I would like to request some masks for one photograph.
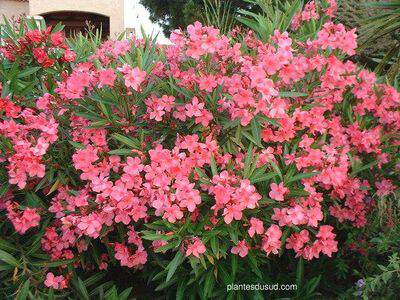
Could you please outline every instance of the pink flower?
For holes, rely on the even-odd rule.
[[[92,213],[89,215],[81,218],[81,221],[78,223],[77,227],[81,230],[87,235],[93,238],[97,238],[100,234],[100,232],[102,228],[102,224],[99,217],[96,213]]]
[[[278,225],[272,224],[266,231],[262,241],[262,248],[267,254],[267,255],[271,254],[269,253],[278,254],[281,246],[281,242],[280,239],[282,235],[282,231],[280,229]]]
[[[187,116],[190,117],[201,117],[202,115],[202,111],[204,107],[204,103],[199,103],[199,101],[197,97],[192,98],[192,102],[185,105],[186,113]]]
[[[212,113],[211,113],[205,109],[204,109],[202,110],[201,111],[201,116],[196,117],[195,119],[195,123],[198,124],[202,124],[202,126],[207,127],[213,119],[213,117]]]
[[[318,234],[317,233],[316,237],[325,240],[330,239],[334,239],[336,235],[331,231],[333,231],[333,227],[329,225],[323,225],[321,226],[320,226]]]
[[[218,83],[217,84],[216,80],[214,76],[204,76],[200,78],[199,83],[199,88],[208,92],[212,92],[215,87],[217,87]]]
[[[183,214],[179,207],[180,206],[178,206],[174,204],[166,208],[164,213],[163,218],[167,219],[170,223],[174,223],[177,221],[175,220],[180,220],[183,216]]]
[[[36,208],[26,208],[21,211],[17,211],[17,204],[9,202],[10,203],[6,203],[7,212],[7,216],[13,224],[15,229],[18,233],[23,234],[31,228],[38,226],[40,221],[40,216],[37,212]]]
[[[383,197],[389,194],[395,190],[395,187],[390,180],[386,179],[382,179],[384,180],[378,181],[375,184],[377,188],[377,192],[376,193],[379,197]]]
[[[234,218],[236,220],[241,220],[242,216],[242,210],[240,206],[238,205],[230,205],[225,208],[223,213],[224,217],[224,220],[226,224],[230,224]]]
[[[259,235],[263,233],[264,231],[263,222],[260,220],[254,217],[253,216],[250,220],[250,225],[251,225],[249,229],[248,228],[248,233],[251,238],[252,236],[253,238],[254,234],[259,234]]]
[[[190,183],[189,180],[185,179],[180,179],[182,180],[177,180],[173,186],[176,190],[175,195],[180,207],[185,207],[187,208],[189,212],[193,212],[198,204],[202,203],[201,202],[200,192],[198,190],[194,189],[194,183]]]
[[[114,86],[114,82],[116,78],[116,75],[112,69],[107,69],[103,70],[100,70],[99,73],[99,82],[98,87],[101,88],[106,85],[110,87],[112,87]]]
[[[128,157],[127,160],[126,165],[123,169],[125,173],[135,176],[140,174],[140,173],[143,169],[143,164],[142,166],[140,158],[136,157]]]
[[[36,106],[38,109],[45,110],[49,109],[49,105],[54,98],[55,97],[48,93],[45,93],[41,98],[40,96],[36,102]]]
[[[157,249],[164,246],[168,244],[168,242],[164,240],[160,239],[161,240],[156,240],[152,242],[152,246],[154,250],[158,250]]]
[[[244,240],[240,241],[239,241],[237,245],[233,247],[232,246],[231,253],[239,255],[241,257],[243,257],[247,256],[248,252],[248,246],[247,246],[245,241]]]
[[[333,231],[333,227],[328,225],[324,225],[320,227],[319,231],[316,236],[318,239],[314,244],[315,247],[320,251],[326,255],[330,257],[331,257],[333,253],[338,251],[337,246],[338,242],[334,240],[336,236],[332,231]]]
[[[50,272],[46,274],[46,279],[44,282],[45,285],[50,288],[57,289],[61,289],[66,288],[67,283],[66,282],[65,278],[62,275],[58,276],[53,276],[55,275],[51,272]]]
[[[114,248],[115,254],[115,258],[120,261],[121,266],[126,266],[130,268],[137,267],[138,267],[146,263],[147,259],[147,252],[146,252],[141,244],[141,239],[140,242],[136,245],[137,249],[135,253],[131,254],[130,250],[123,244],[119,243],[115,243]]]
[[[199,258],[200,254],[202,254],[206,252],[206,248],[205,246],[199,238],[195,237],[194,239],[193,237],[191,244],[188,245],[186,252],[186,257],[192,255],[198,258]]]
[[[64,36],[62,31],[58,31],[60,32],[57,32],[53,34],[52,33],[50,37],[51,39],[52,45],[56,47],[61,45],[64,41]]]
[[[141,71],[138,67],[134,67],[136,68],[131,69],[130,68],[124,76],[125,81],[125,85],[127,88],[131,87],[136,91],[140,91],[140,86],[144,81],[146,77],[147,73],[145,71]]]
[[[281,182],[278,186],[275,182],[270,185],[271,191],[269,192],[269,196],[273,199],[279,201],[284,201],[284,195],[288,193],[289,192],[288,188],[284,187],[283,182]]]
[[[38,63],[42,65],[44,68],[49,67],[53,65],[54,63],[54,61],[49,58],[46,52],[43,48],[34,48],[33,50],[33,54]]]
[[[320,207],[314,207],[307,210],[308,225],[313,227],[317,227],[318,226],[318,222],[323,220],[323,213]]]
[[[72,50],[68,49],[66,50],[65,51],[63,57],[65,61],[70,62],[74,62],[76,58],[76,54]]]
[[[42,40],[42,32],[40,30],[36,29],[34,30],[30,30],[25,33],[26,40],[29,42],[34,43],[40,43]]]
[[[73,162],[76,169],[81,170],[85,172],[87,172],[93,169],[93,165],[92,164],[99,158],[97,155],[97,149],[92,146],[88,146],[88,147],[84,149],[78,150],[75,153],[72,157]]]
[[[154,119],[157,121],[161,121],[163,117],[166,113],[171,111],[172,107],[173,107],[175,98],[172,96],[163,95],[161,98],[158,98],[153,95],[153,96],[145,100],[145,104],[147,105],[147,111],[149,114],[150,119]]]
[[[309,232],[307,230],[303,230],[299,232],[301,233],[294,233],[289,236],[286,241],[286,249],[293,249],[296,253],[300,251],[305,244],[306,243],[310,240],[309,236]]]

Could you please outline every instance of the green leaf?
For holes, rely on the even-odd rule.
[[[30,68],[23,69],[25,70],[21,72],[17,75],[17,78],[23,78],[35,73],[42,68],[40,67],[32,67]]]
[[[14,269],[14,267],[10,265],[6,264],[7,265],[0,264],[0,271],[8,271]]]
[[[297,181],[303,179],[312,177],[316,175],[320,174],[320,172],[313,172],[311,173],[306,173],[298,174],[292,177],[285,182],[288,183],[289,183]]]
[[[4,249],[3,250],[14,252],[12,251],[17,251],[17,248],[13,245],[7,241],[3,239],[0,239],[0,249]]]
[[[219,255],[219,247],[218,238],[216,236],[212,236],[210,240],[210,243],[212,251],[215,255],[217,258]]]
[[[351,176],[353,176],[357,174],[358,173],[371,168],[372,167],[378,164],[379,163],[375,160],[359,168],[355,169],[351,172]]]
[[[250,181],[253,184],[261,182],[267,181],[276,176],[278,176],[279,175],[275,172],[273,172],[266,174],[262,174],[256,177],[251,178]]]
[[[134,155],[134,154],[131,149],[114,149],[116,150],[112,150],[108,152],[108,154],[113,155],[125,156],[129,156]]]
[[[77,278],[73,283],[75,287],[76,288],[78,293],[81,298],[81,299],[88,300],[90,299],[88,292],[82,280],[78,277]]]
[[[112,137],[117,140],[130,147],[139,150],[141,150],[141,147],[140,143],[137,139],[129,138],[117,133],[113,133],[115,134],[112,134]]]
[[[177,251],[177,252],[174,258],[168,265],[166,269],[168,269],[167,277],[166,278],[166,282],[170,281],[170,280],[174,274],[177,268],[183,261],[183,255],[181,251]]]
[[[251,122],[252,136],[254,137],[257,146],[262,147],[261,140],[261,127],[259,123],[256,118],[253,118]]]
[[[237,255],[231,255],[231,268],[233,279],[235,278],[238,268],[238,259]]]
[[[205,279],[204,290],[204,295],[206,298],[210,298],[209,297],[212,293],[214,285],[214,277],[212,269],[207,275]]]
[[[159,291],[163,290],[172,285],[177,281],[178,281],[178,278],[174,278],[168,282],[164,282],[159,285],[155,288],[155,291]]]
[[[176,241],[169,242],[168,244],[157,248],[157,249],[153,250],[157,253],[164,252],[171,249],[175,248],[180,245],[181,241],[180,240],[176,240]]]
[[[28,279],[23,285],[21,289],[19,291],[16,297],[16,300],[23,300],[27,299],[28,291],[29,293],[30,282]]]
[[[15,267],[19,267],[19,262],[10,254],[2,250],[0,250],[0,260],[4,261],[6,263]]]
[[[215,158],[212,154],[211,159],[211,168],[212,174],[213,176],[218,175],[218,172],[216,164]]]
[[[71,141],[67,141],[76,149],[85,149],[85,146],[82,144],[77,142]]]
[[[268,159],[268,160],[272,167],[278,175],[283,182],[283,176],[281,171],[277,164],[270,159]]]
[[[119,300],[118,297],[118,293],[117,289],[115,285],[113,285],[105,294],[105,299],[108,300]]]
[[[186,282],[183,280],[182,280],[179,285],[176,292],[176,296],[175,299],[178,300],[183,300],[184,298],[184,294],[186,286]]]
[[[2,197],[8,192],[10,185],[7,181],[5,184],[4,182],[0,188],[0,197]]]
[[[254,145],[250,144],[248,149],[247,150],[247,154],[245,158],[244,165],[244,167],[243,174],[245,178],[249,178],[247,177],[252,174],[249,174],[250,170],[251,162],[252,164],[253,152],[253,146]]]
[[[285,98],[301,97],[305,97],[309,95],[306,93],[290,91],[282,91],[284,92],[280,92],[279,95],[280,97]]]
[[[49,267],[49,268],[62,266],[67,265],[75,261],[77,259],[73,258],[75,259],[66,260],[52,261],[32,262],[32,265],[37,266],[45,267]]]
[[[47,298],[48,300],[52,300],[55,299],[54,292],[53,288],[50,288],[48,293]]]
[[[298,260],[298,262],[296,272],[296,283],[298,287],[302,286],[303,279],[304,275],[304,261],[302,257],[301,256]]]
[[[315,291],[319,284],[321,279],[321,275],[316,276],[318,277],[313,277],[312,279],[307,282],[307,294],[309,295],[313,293]]]
[[[98,282],[106,276],[106,273],[98,272],[100,273],[97,273],[84,280],[84,282],[83,282],[85,286],[90,286]]]
[[[196,167],[194,168],[196,172],[199,177],[200,182],[203,183],[209,183],[209,179],[208,177],[200,168]]]
[[[228,227],[228,231],[231,239],[236,245],[238,242],[238,231],[237,226],[235,226],[231,224],[232,225]]]
[[[192,98],[188,91],[178,86],[172,82],[172,78],[171,78],[169,83],[171,87],[177,91],[179,93],[184,95],[187,99],[191,99]]]
[[[249,262],[251,266],[251,270],[257,275],[257,277],[261,279],[262,277],[262,273],[258,266],[258,263],[256,257],[250,252],[248,254]]]
[[[252,135],[245,131],[240,132],[251,142],[256,145],[258,145],[258,142],[257,141]]]
[[[118,299],[121,300],[127,300],[132,291],[132,289],[134,288],[130,287],[126,289],[120,294]]]
[[[155,233],[148,231],[142,231],[142,237],[143,239],[155,241],[156,240],[161,240],[167,241],[175,237],[172,235],[161,234]]]
[[[269,118],[265,116],[259,116],[259,120],[260,119],[265,122],[275,126],[278,127],[282,126],[280,124],[280,123],[273,119]]]

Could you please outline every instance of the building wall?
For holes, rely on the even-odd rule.
[[[110,18],[110,36],[114,37],[124,31],[124,0],[29,0],[29,14],[33,16],[36,15],[40,15],[52,12],[63,11],[77,11],[101,14]]]
[[[17,17],[23,14],[29,15],[29,6],[28,2],[16,1],[4,0],[0,0],[0,23],[3,23],[3,14],[8,19],[9,19],[13,17]]]

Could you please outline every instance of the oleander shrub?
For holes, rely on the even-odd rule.
[[[175,298],[205,298],[234,297],[234,290],[227,293],[226,286],[232,283],[296,282],[300,288],[289,295],[300,299],[316,297],[319,282],[329,283],[335,275],[326,271],[340,258],[343,266],[348,244],[376,215],[377,202],[398,195],[400,98],[395,88],[376,81],[375,75],[345,58],[357,49],[356,32],[331,21],[336,3],[330,1],[322,6],[307,4],[282,31],[272,30],[269,36],[238,27],[225,36],[216,28],[196,22],[184,31],[175,30],[170,37],[172,45],[160,47],[152,38],[105,41],[94,52],[85,48],[88,57],[76,60],[73,41],[67,45],[59,28],[41,30],[24,22],[15,31],[9,26],[1,49],[0,156],[2,185],[0,198],[2,235],[0,242],[1,293],[5,296],[38,299],[61,297],[121,299],[130,297],[131,286],[148,284],[154,295]],[[262,297],[263,291],[250,291],[254,297]],[[304,283],[305,269],[311,274]]]

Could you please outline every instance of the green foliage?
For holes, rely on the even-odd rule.
[[[398,252],[396,252],[389,256],[388,260],[387,265],[377,264],[378,272],[375,274],[365,278],[358,281],[353,291],[353,296],[360,296],[364,299],[374,299],[378,298],[391,299],[396,299],[400,290],[400,260]]]
[[[399,58],[400,52],[399,34],[400,26],[400,1],[394,0],[389,1],[383,1],[368,3],[366,3],[364,9],[369,10],[374,9],[375,13],[361,21],[360,35],[361,43],[361,50],[366,47],[376,44],[377,41],[387,37],[391,38],[393,42],[386,46],[384,50],[380,53],[383,53],[381,58],[377,60],[378,64],[375,68],[375,73],[386,76],[389,82],[393,83],[395,78],[400,72],[400,62]]]
[[[69,270],[73,271],[72,263],[80,263],[76,259],[60,261],[50,261],[46,254],[41,251],[41,239],[48,222],[44,222],[40,228],[27,238],[19,235],[9,226],[8,222],[3,221],[4,217],[3,212],[0,216],[0,229],[2,233],[8,239],[0,238],[0,299],[54,299],[54,297],[60,298],[79,299],[91,299],[94,297],[106,300],[129,299],[128,297],[131,293],[132,288],[127,288],[122,291],[112,280],[107,279],[107,272],[98,272],[94,274],[88,273],[79,275],[85,277],[84,281],[78,277],[72,279],[72,290],[57,292],[48,288],[43,285],[43,279],[49,268],[56,268],[69,263]]]
[[[184,28],[188,25],[199,19],[201,12],[205,10],[204,5],[204,0],[170,0],[166,1],[152,0],[140,0],[140,3],[149,10],[151,22],[152,21],[160,24],[166,34],[168,34],[173,30],[177,28]],[[216,6],[212,5],[212,7],[217,7],[218,10],[220,6],[224,7],[225,3],[229,3],[228,6],[230,6],[234,11],[240,8],[245,8],[248,4],[242,0],[217,1],[213,0],[206,0],[208,7],[211,7],[209,4],[215,4],[219,2]],[[210,15],[214,15],[213,11]]]
[[[100,45],[102,41],[102,34],[100,30],[93,31],[87,31],[85,35],[80,31],[68,39],[68,44],[73,51],[77,54],[77,61],[79,62],[86,61],[89,56],[93,55]]]
[[[61,299],[91,299],[95,298],[107,300],[129,299],[133,288],[127,287],[122,288],[107,277],[107,272],[99,272],[95,274],[88,272],[81,274],[75,273],[73,264],[79,265],[79,260],[75,259],[71,260],[53,261],[41,250],[41,239],[50,221],[50,218],[43,218],[40,223],[40,227],[35,229],[28,235],[22,236],[15,232],[13,227],[7,220],[5,209],[0,209],[0,299],[30,299],[34,300]],[[53,92],[60,77],[60,70],[70,70],[69,66],[56,64],[51,68],[39,67],[29,55],[14,61],[0,60],[0,80],[3,96],[7,95],[24,99],[26,107],[34,105],[36,98],[46,92]],[[64,160],[70,156],[67,137],[50,150],[55,160],[53,165],[47,170],[46,175],[31,192],[21,191],[14,196],[25,204],[40,209],[48,209],[49,199],[48,195],[52,194],[60,183],[66,184],[66,180],[74,180],[68,172],[68,168],[64,168],[62,173],[57,166],[70,164]],[[50,268],[58,268],[69,263],[68,271],[74,274],[72,290],[57,292],[44,286],[43,280]],[[1,26],[0,39],[10,39],[16,44],[26,31],[42,28],[46,28],[44,23],[31,20],[22,20],[18,26],[9,22],[5,18],[5,24]],[[91,33],[87,36],[79,35],[68,41],[69,46],[79,54],[83,61],[100,45],[99,33]],[[1,169],[0,174],[0,198],[6,197],[9,186],[6,177],[6,169]],[[0,135],[0,148],[7,148],[7,141]],[[63,29],[60,23],[51,30],[52,34]],[[46,196],[40,189],[47,187],[49,191]],[[95,258],[85,258],[80,258],[95,260]],[[68,118],[63,122],[68,123]]]
[[[276,29],[282,32],[287,31],[291,24],[293,16],[300,11],[303,5],[303,0],[289,1],[279,1],[273,0],[269,1],[259,0],[245,0],[255,6],[260,7],[262,13],[257,13],[242,9],[239,12],[238,20],[245,25],[254,30],[262,41],[266,42]]]
[[[236,21],[233,14],[231,2],[230,1],[222,2],[218,0],[204,0],[204,14],[203,18],[204,20],[204,24],[218,28],[222,34],[226,34],[232,30],[236,24]]]
[[[387,1],[349,0],[345,1],[338,1],[338,13],[336,19],[345,25],[350,28],[357,28],[359,37],[358,41],[360,46],[354,59],[374,70],[376,74],[385,77],[388,82],[392,84],[394,83],[399,72],[398,58],[399,58],[399,7],[400,2],[395,0]]]

